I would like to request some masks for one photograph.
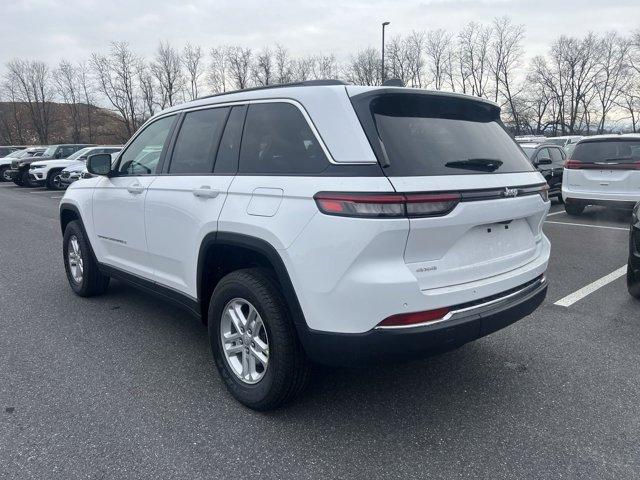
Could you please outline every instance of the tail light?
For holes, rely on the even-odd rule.
[[[567,159],[564,164],[564,168],[567,169],[578,169],[582,168],[583,164],[581,161],[572,159]]]
[[[374,194],[321,192],[313,196],[320,211],[326,214],[331,215],[371,218],[389,218],[412,217],[443,216],[452,211],[459,202],[461,197],[459,193],[409,194]]]
[[[608,163],[604,162],[598,163],[586,162],[582,162],[579,160],[571,159],[567,159],[564,164],[564,168],[569,169],[584,169],[607,170],[640,170],[640,162],[620,163]]]
[[[450,309],[445,307],[433,310],[394,315],[387,318],[378,324],[377,328],[389,328],[408,327],[431,322],[443,319],[450,311]]]

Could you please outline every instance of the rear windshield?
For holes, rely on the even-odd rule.
[[[492,105],[466,99],[415,94],[382,94],[372,99],[369,106],[379,138],[382,142],[381,162],[387,175],[392,176],[449,175],[526,172],[534,170],[531,164],[516,143],[505,130],[499,119],[499,109]]]
[[[586,163],[603,162],[633,162],[640,161],[640,140],[636,139],[624,139],[619,139],[582,142],[577,144],[570,158]]]

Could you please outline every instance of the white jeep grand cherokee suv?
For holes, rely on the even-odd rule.
[[[626,135],[602,135],[583,138],[578,142],[569,159],[565,161],[562,184],[562,196],[565,203],[565,210],[570,215],[581,215],[587,205],[596,205],[632,208],[640,199],[640,134],[628,134]]]
[[[320,81],[235,92],[208,97],[166,110],[149,120],[124,148],[112,167],[110,155],[90,156],[87,169],[95,176],[70,186],[60,204],[65,269],[72,289],[82,297],[104,293],[111,277],[123,279],[187,308],[207,324],[216,366],[232,394],[246,406],[263,410],[274,408],[293,398],[304,387],[312,361],[336,365],[369,365],[376,361],[421,356],[452,349],[513,323],[535,310],[546,295],[545,273],[551,247],[541,228],[549,207],[546,183],[502,126],[497,105],[469,96],[402,88],[348,86],[337,81]]]

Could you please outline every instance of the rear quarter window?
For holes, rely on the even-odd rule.
[[[499,109],[492,105],[468,99],[444,96],[404,93],[400,94],[386,93],[373,98],[366,106],[354,96],[354,105],[364,127],[372,123],[362,116],[370,115],[374,121],[366,133],[377,154],[386,174],[390,176],[421,176],[528,172],[534,170],[527,157],[505,130],[499,118]]]

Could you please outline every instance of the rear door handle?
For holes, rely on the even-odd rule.
[[[213,189],[209,186],[201,186],[201,187],[193,190],[193,195],[199,198],[214,198],[218,196],[220,192],[219,190],[215,189]]]
[[[127,191],[132,194],[139,194],[143,193],[144,189],[144,187],[140,184],[138,182],[127,187]]]

